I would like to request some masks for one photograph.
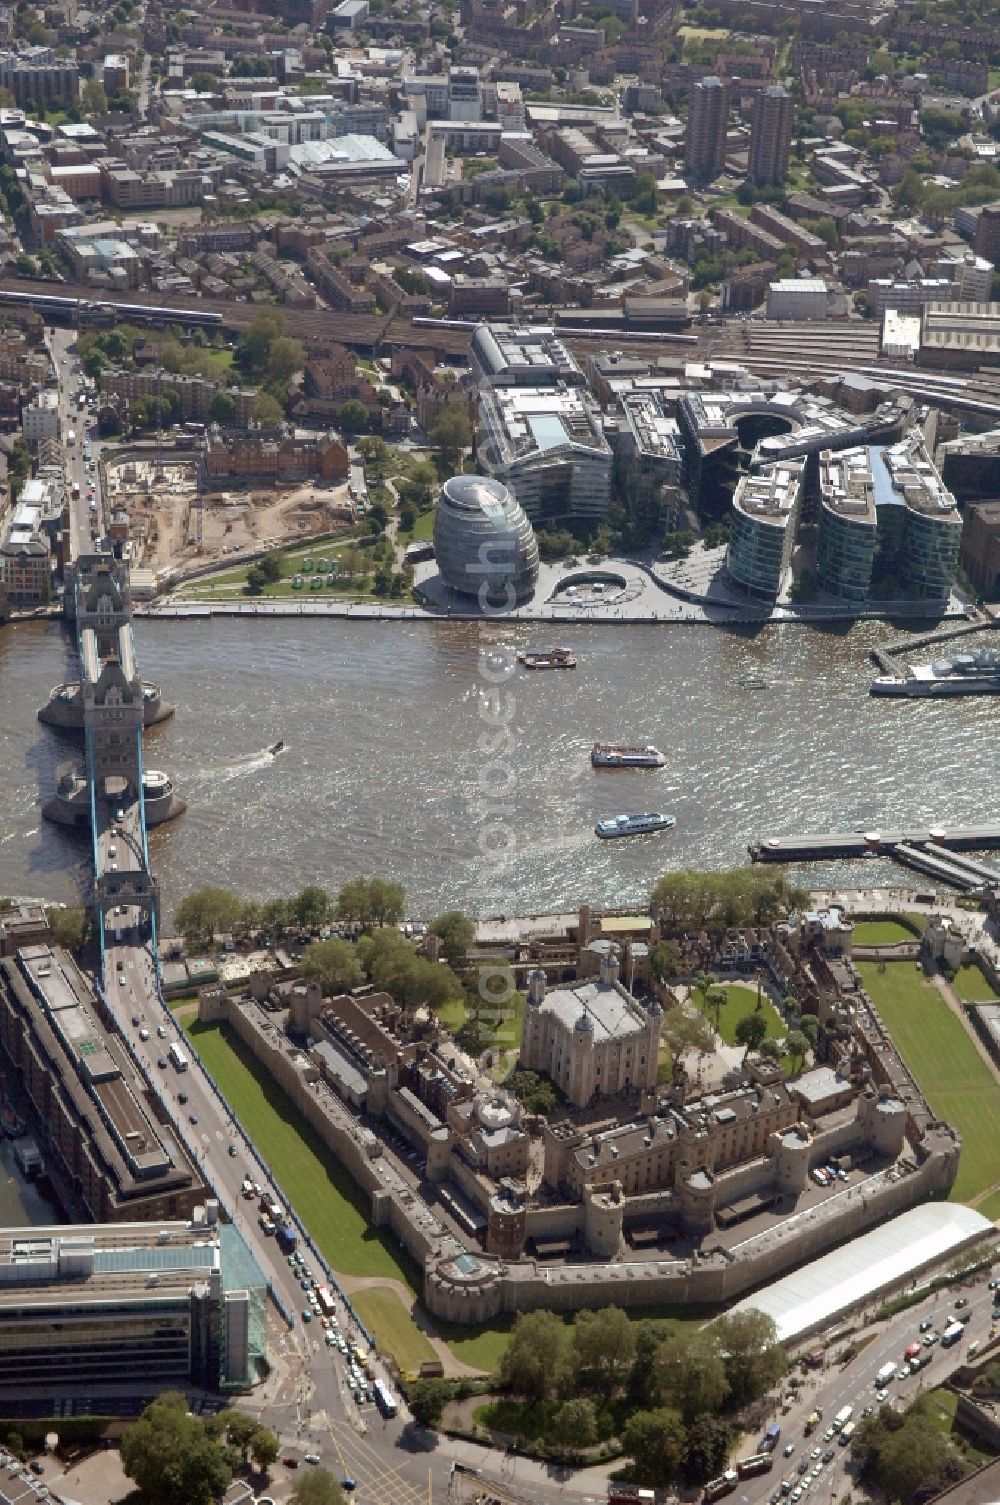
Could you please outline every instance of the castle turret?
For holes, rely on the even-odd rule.
[[[596,1256],[611,1259],[618,1255],[622,1245],[625,1198],[622,1183],[617,1180],[598,1186],[589,1186],[584,1189],[585,1237],[588,1248]]]
[[[619,959],[616,951],[610,948],[601,956],[600,971],[600,982],[608,986],[613,986],[619,982]]]

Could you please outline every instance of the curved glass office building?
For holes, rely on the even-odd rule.
[[[538,575],[539,553],[534,531],[524,511],[508,488],[494,478],[466,475],[453,476],[444,484],[435,516],[434,531],[435,556],[442,580],[454,591],[496,604],[511,599],[522,602],[533,594]]]

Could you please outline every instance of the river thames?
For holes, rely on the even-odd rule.
[[[188,803],[188,813],[149,838],[167,915],[186,890],[211,882],[263,899],[317,881],[332,890],[357,873],[385,875],[406,885],[408,912],[425,917],[452,905],[481,915],[642,902],[664,869],[744,863],[749,842],[763,835],[908,823],[958,823],[995,817],[986,797],[996,781],[996,700],[984,696],[934,703],[870,699],[868,649],[897,635],[888,625],[865,623],[846,633],[787,627],[740,633],[702,627],[559,627],[560,640],[578,654],[577,670],[503,675],[497,648],[543,647],[553,640],[538,627],[444,624],[292,620],[135,621],[140,668],[177,707],[176,717],[145,735],[145,764],[168,771]],[[74,900],[88,876],[88,844],[42,821],[39,806],[78,746],[37,722],[36,708],[73,667],[72,641],[57,624],[23,624],[0,631],[0,760],[5,816],[0,837],[0,892]],[[594,740],[654,741],[668,758],[662,772],[594,772],[588,757]],[[626,810],[662,810],[676,815],[675,830],[625,841],[601,842],[592,834],[596,819]],[[899,870],[881,862],[834,869],[840,881],[878,881]],[[280,738],[287,747],[275,758],[266,749]]]

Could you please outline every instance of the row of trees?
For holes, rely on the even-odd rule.
[[[437,1008],[464,995],[462,984],[450,967],[430,960],[416,951],[412,943],[393,926],[364,933],[356,943],[337,938],[316,942],[307,947],[301,959],[302,975],[318,984],[324,992],[340,992],[358,986],[366,979],[388,992],[400,1003],[414,1008],[422,1005]]]
[[[591,1444],[611,1426],[619,1430],[623,1447],[633,1457],[637,1479],[651,1486],[700,1482],[724,1465],[733,1431],[724,1415],[762,1396],[784,1374],[786,1362],[772,1319],[760,1312],[733,1313],[697,1330],[657,1321],[633,1322],[622,1309],[613,1307],[579,1313],[570,1329],[553,1313],[542,1311],[519,1315],[498,1369],[497,1382],[507,1392],[533,1408],[548,1407],[546,1439],[555,1446],[576,1451]]]
[[[245,900],[226,889],[210,886],[193,891],[182,900],[175,911],[174,922],[179,933],[191,944],[209,943],[218,934],[244,934],[259,930],[279,935],[295,930],[313,931],[335,920],[365,927],[396,925],[403,917],[405,890],[401,885],[377,878],[358,877],[343,886],[335,899],[320,885],[308,884],[294,897],[267,901]]]
[[[253,1418],[231,1409],[210,1417],[196,1417],[188,1411],[186,1398],[181,1392],[165,1391],[146,1407],[138,1421],[124,1433],[121,1443],[121,1460],[124,1471],[137,1485],[145,1497],[159,1505],[204,1505],[225,1493],[237,1468],[251,1461],[263,1473],[276,1461],[279,1449],[277,1436]]]
[[[704,929],[713,932],[738,927],[766,925],[807,901],[805,891],[790,884],[783,870],[763,867],[748,867],[728,871],[704,872],[684,870],[666,874],[655,885],[651,897],[651,909],[658,916],[664,929],[681,933]]]
[[[861,1478],[867,1485],[875,1485],[889,1505],[922,1505],[964,1476],[969,1469],[949,1435],[940,1429],[931,1414],[935,1404],[928,1394],[919,1395],[903,1412],[885,1405],[875,1415],[861,1420],[851,1446],[852,1455],[860,1464]]]

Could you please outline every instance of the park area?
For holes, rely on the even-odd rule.
[[[995,1194],[986,1198],[1000,1180],[995,1148],[1000,1141],[1000,1086],[946,999],[912,962],[890,962],[880,971],[878,962],[857,962],[864,986],[882,1017],[896,1045],[934,1112],[957,1129],[962,1137],[962,1149],[957,1178],[950,1199],[975,1205],[986,1216],[998,1216],[1000,1205]]]

